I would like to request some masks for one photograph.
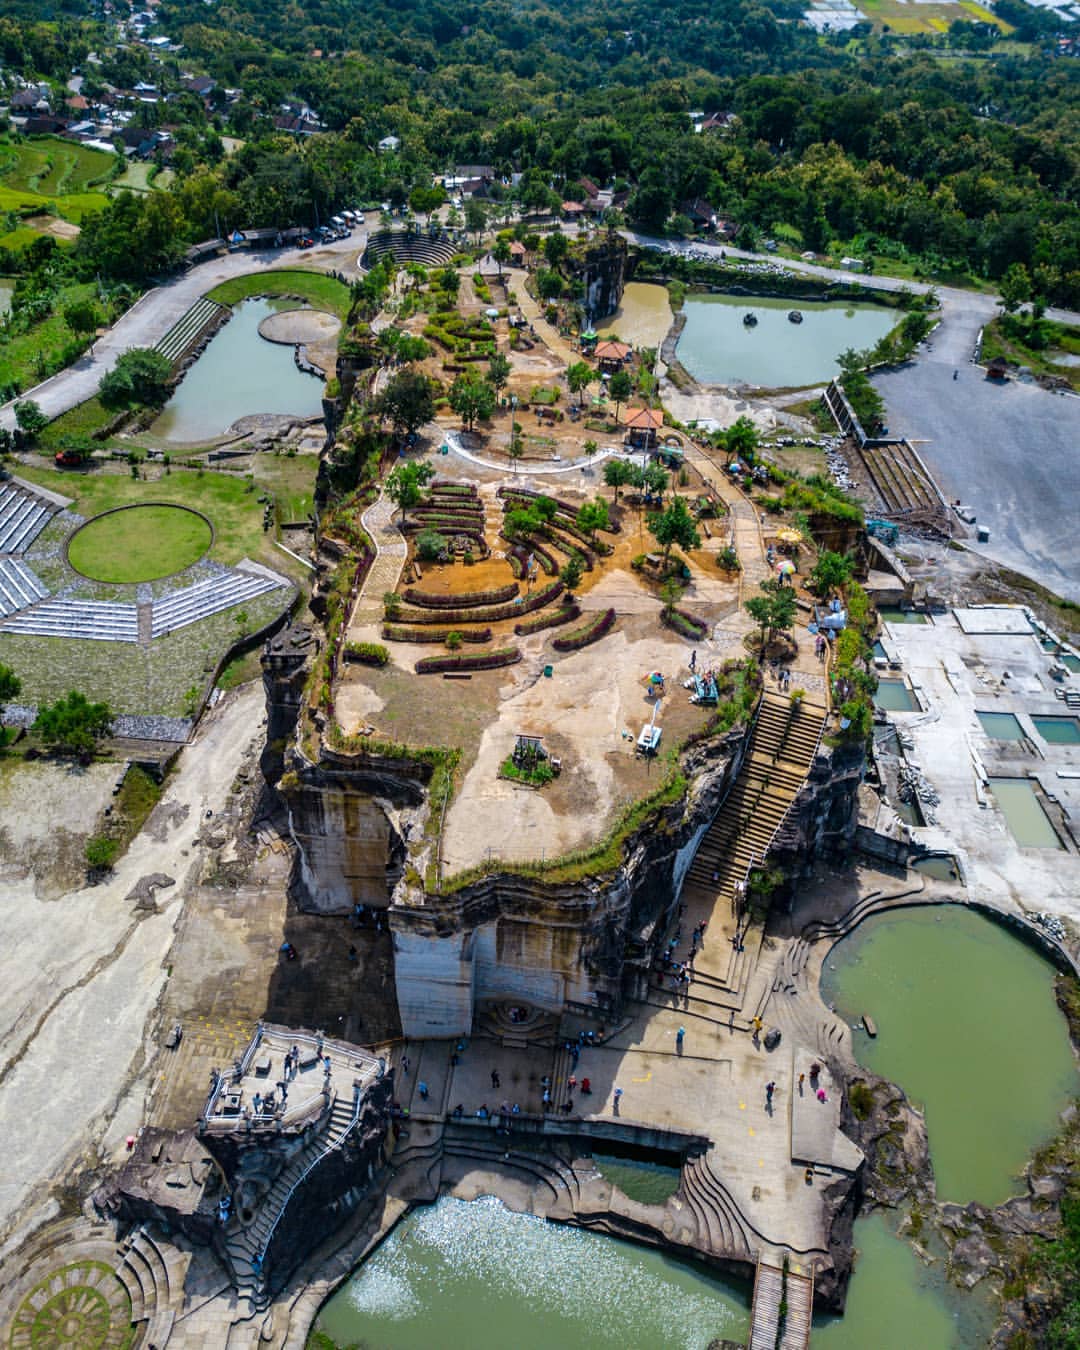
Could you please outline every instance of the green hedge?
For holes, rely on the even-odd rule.
[[[416,674],[483,671],[511,665],[521,660],[521,652],[515,647],[506,647],[477,653],[456,654],[422,659],[415,664]]]
[[[388,649],[380,644],[368,642],[346,642],[345,647],[345,656],[348,661],[381,667],[386,665],[390,659]]]
[[[531,620],[515,625],[514,632],[520,636],[526,636],[552,627],[561,625],[579,618],[581,613],[580,607],[575,604],[569,604],[560,609],[550,613],[542,614]]]
[[[399,642],[420,643],[431,643],[444,642],[451,632],[457,631],[463,642],[470,643],[482,643],[490,640],[492,631],[490,627],[474,630],[458,630],[446,628],[419,628],[402,625],[384,624],[382,634],[385,639]]]
[[[524,600],[495,607],[486,607],[479,613],[473,610],[432,610],[416,609],[406,615],[397,616],[410,624],[424,624],[438,623],[458,625],[463,623],[494,622],[506,619],[515,619],[549,604],[561,594],[564,589],[563,582],[556,580]]]
[[[404,593],[404,599],[410,603],[425,608],[462,610],[504,604],[517,598],[520,592],[516,581],[495,589],[454,595],[447,595],[425,592],[410,587]]]
[[[555,649],[561,652],[570,652],[579,650],[605,636],[614,626],[617,614],[612,607],[595,616],[581,628],[570,633],[564,637],[555,639],[554,644]]]

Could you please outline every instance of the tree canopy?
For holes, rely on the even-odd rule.
[[[696,549],[700,544],[700,536],[685,498],[675,494],[665,511],[649,514],[647,526],[662,549],[665,562],[676,544],[685,550]]]
[[[40,707],[33,727],[46,743],[62,754],[85,758],[92,755],[98,741],[112,730],[113,714],[108,704],[91,702],[80,691],[72,691],[51,705],[45,704]]]

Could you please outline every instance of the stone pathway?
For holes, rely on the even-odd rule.
[[[383,615],[383,595],[397,588],[407,555],[407,544],[394,519],[397,509],[392,501],[383,495],[361,515],[361,523],[374,543],[376,556],[368,572],[354,608],[349,627],[349,637],[353,635],[353,630],[380,621]]]

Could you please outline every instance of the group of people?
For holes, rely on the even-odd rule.
[[[663,954],[659,957],[654,965],[658,985],[662,990],[666,979],[671,981],[672,992],[687,994],[693,977],[694,962],[698,953],[704,947],[704,936],[707,926],[707,919],[701,920],[692,930],[690,950],[685,960],[677,960],[677,951],[683,940],[682,916],[685,912],[685,904],[679,904],[679,921],[674,934],[668,942]]]

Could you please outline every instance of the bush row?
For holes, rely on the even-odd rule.
[[[429,490],[436,494],[451,494],[472,497],[478,497],[478,490],[475,485],[447,480],[434,479],[429,486]]]
[[[578,507],[570,502],[536,490],[518,486],[502,486],[497,491],[497,496],[501,499],[517,500],[526,505],[531,501],[543,496],[553,501],[560,511],[576,517]]]
[[[615,610],[610,608],[595,616],[581,628],[570,633],[564,637],[555,639],[554,644],[555,649],[562,652],[576,651],[602,638],[613,628],[616,618]]]
[[[485,606],[504,604],[518,597],[519,589],[515,581],[501,587],[485,591],[469,592],[456,595],[447,595],[432,593],[410,588],[404,592],[404,599],[410,603],[425,608],[465,610]]]
[[[662,622],[683,636],[698,641],[703,641],[709,631],[707,623],[683,610],[673,607],[662,610],[661,617]]]
[[[429,643],[444,642],[451,632],[458,631],[462,641],[469,643],[482,643],[491,639],[492,631],[490,627],[472,630],[457,630],[446,628],[420,628],[386,623],[383,627],[382,634],[385,639],[394,641],[414,643]]]
[[[562,581],[556,580],[526,599],[494,607],[486,607],[479,613],[474,610],[425,610],[420,608],[400,617],[410,624],[424,625],[434,623],[485,623],[520,617],[543,607],[550,603],[560,595],[564,589]]]
[[[405,533],[416,533],[425,529],[432,529],[439,533],[462,534],[482,539],[484,534],[481,526],[475,519],[455,516],[433,516],[423,517],[411,517],[401,527]]]
[[[387,648],[380,644],[369,642],[360,642],[350,641],[345,644],[345,655],[347,661],[382,667],[386,665],[389,659],[389,653]]]
[[[416,674],[489,670],[513,664],[521,660],[521,652],[515,647],[505,647],[484,652],[448,655],[421,659],[415,665]]]
[[[572,621],[580,617],[581,609],[577,604],[569,604],[557,610],[545,614],[541,614],[535,618],[515,625],[514,632],[520,636],[525,636]]]
[[[537,542],[534,536],[524,536],[524,542],[520,542],[518,537],[502,533],[500,537],[522,550],[522,564],[531,552],[545,573],[550,576],[556,575],[559,569],[559,565],[553,555]]]

